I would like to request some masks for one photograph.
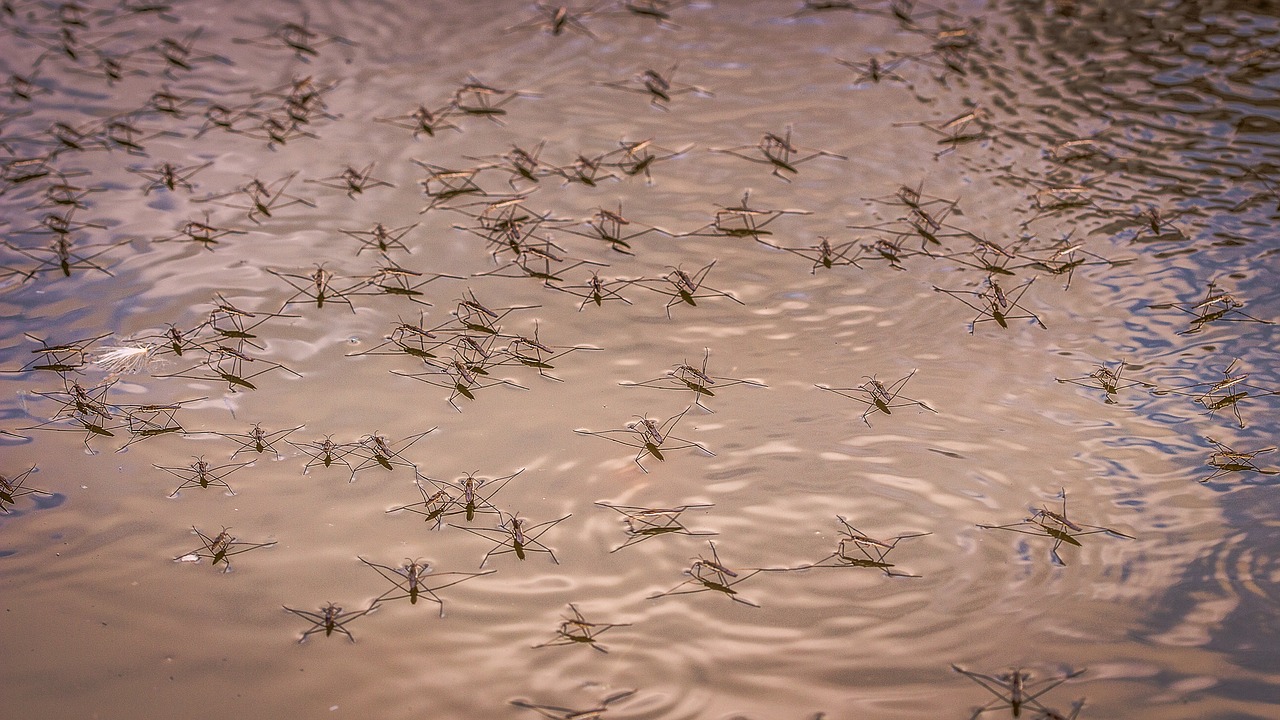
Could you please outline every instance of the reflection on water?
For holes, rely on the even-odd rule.
[[[372,712],[381,717],[971,717],[1271,717],[1280,701],[1274,653],[1276,410],[1274,221],[1279,214],[1276,17],[1269,3],[969,3],[631,0],[582,8],[524,4],[284,3],[257,11],[230,5],[16,2],[3,7],[3,246],[0,250],[1,542],[9,707],[25,716],[235,714],[246,718]]]

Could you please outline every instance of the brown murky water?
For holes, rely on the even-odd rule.
[[[4,5],[4,241],[0,298],[0,474],[22,482],[0,506],[5,717],[565,717],[595,707],[616,718],[934,718],[1000,717],[1265,718],[1280,712],[1276,487],[1276,243],[1280,26],[1271,2],[809,3],[789,0],[601,3],[580,17],[522,3],[48,3],[16,1]],[[431,566],[414,603],[399,567],[415,559]],[[414,512],[439,491],[449,501],[438,519]],[[463,495],[469,474],[482,481],[470,520]],[[1028,672],[1025,704],[1000,682]],[[620,212],[617,243],[590,237]],[[246,447],[256,425],[277,452]],[[515,515],[523,522],[523,561],[512,548]],[[344,608],[326,636],[321,607]],[[214,564],[223,527],[237,542]],[[520,176],[515,147],[537,158]],[[318,303],[316,268],[332,273]]]

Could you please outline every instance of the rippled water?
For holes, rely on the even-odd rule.
[[[510,3],[61,4],[13,1],[4,10],[4,241],[0,297],[2,474],[44,494],[15,495],[0,523],[6,711],[20,717],[536,717],[599,707],[608,718],[889,718],[1003,716],[1013,709],[951,666],[994,677],[1022,669],[1032,692],[1079,671],[1035,701],[1067,717],[1273,718],[1279,706],[1275,484],[1276,338],[1277,280],[1279,27],[1273,2],[991,2],[947,6],[748,1],[629,4],[670,10],[663,23],[608,2],[556,29],[555,7]],[[442,526],[402,508],[443,486],[518,473],[489,500],[535,527],[523,561],[499,550],[496,514],[450,515]],[[465,352],[463,333],[493,353],[462,355],[478,375],[468,397],[419,380],[455,382],[392,343],[400,323],[443,329],[439,357]],[[513,253],[466,214],[519,189],[542,222],[524,242],[526,267],[560,279],[521,278]],[[412,603],[362,559],[391,569],[418,558],[440,573],[495,572],[467,580]],[[537,181],[489,166],[471,178],[491,196],[442,197],[430,171],[499,165],[515,146],[541,155]],[[388,468],[354,452],[329,468],[311,458],[327,436],[344,451],[375,432],[403,452]],[[599,505],[686,509],[675,532],[629,537],[623,514]],[[621,211],[628,224],[630,255],[576,234],[597,211]],[[220,302],[255,314],[247,344],[205,325]],[[487,116],[450,109],[432,135],[405,126],[418,105],[438,112],[454,101],[505,111]],[[418,303],[369,284],[391,262],[417,273]],[[314,613],[330,602],[359,613],[328,637],[282,606]],[[241,542],[228,571],[192,556],[225,527]],[[713,395],[671,388],[676,367],[705,359]],[[653,139],[652,179],[627,174],[621,144]],[[594,186],[547,172],[608,154]],[[448,329],[485,318],[468,300],[502,312],[497,337]],[[662,277],[707,268],[691,306]],[[663,426],[659,460],[629,428],[647,416]],[[256,423],[280,452],[231,454]],[[382,256],[361,234],[378,223],[404,231]],[[186,483],[200,457],[235,491]],[[592,270],[624,298],[582,303]],[[322,306],[305,293],[317,266],[336,276]],[[277,200],[253,212],[241,189],[256,177]],[[97,363],[117,347],[134,347],[136,369]],[[667,101],[642,91],[647,68],[669,81]],[[170,327],[196,342],[177,357],[161,335]],[[888,414],[873,410],[871,378],[893,396]],[[910,188],[938,227],[910,219]],[[345,192],[344,169],[369,173],[361,191]],[[62,236],[73,244],[65,271],[49,245]],[[897,261],[871,248],[876,239],[901,242]],[[1114,394],[1100,387],[1099,367],[1121,373]],[[165,162],[181,169],[171,189],[154,173]],[[503,349],[546,360],[544,376]],[[1073,529],[1035,511],[1065,511]],[[89,391],[77,417],[72,383]],[[594,633],[594,647],[556,634]],[[795,166],[770,165],[761,144]],[[890,545],[858,545],[852,529]],[[503,91],[463,92],[470,81]]]

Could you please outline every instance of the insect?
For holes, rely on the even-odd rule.
[[[485,117],[495,124],[504,125],[500,118],[508,112],[502,107],[513,99],[528,97],[539,97],[535,92],[503,90],[486,84],[473,76],[468,76],[465,82],[454,92],[453,107],[464,115]]]
[[[304,181],[344,191],[353,201],[356,195],[375,187],[396,187],[392,183],[373,177],[371,173],[376,163],[371,163],[358,170],[352,166],[347,166],[336,175],[324,178]]]
[[[205,107],[204,116],[204,122],[194,135],[197,140],[210,130],[218,128],[231,133],[239,133],[238,123],[251,118],[260,118],[256,111],[260,103],[254,102],[238,106],[230,106],[217,102],[211,102]]]
[[[852,266],[861,268],[857,261],[864,248],[856,240],[833,245],[827,237],[820,236],[818,243],[804,248],[786,247],[765,243],[776,248],[799,256],[812,262],[811,274],[816,274],[817,269],[821,268],[830,269],[841,266]]]
[[[1215,470],[1212,474],[1200,480],[1201,483],[1208,483],[1219,477],[1234,472],[1253,472],[1263,475],[1273,475],[1280,474],[1278,470],[1265,470],[1259,467],[1253,461],[1259,455],[1274,452],[1277,448],[1273,446],[1246,452],[1237,451],[1232,448],[1207,436],[1206,440],[1215,446],[1216,450],[1210,454],[1207,464]]]
[[[502,513],[492,502],[492,498],[511,480],[523,472],[523,468],[510,475],[496,478],[477,478],[472,472],[454,481],[436,480],[419,474],[415,478],[415,484],[423,498],[423,502],[392,508],[388,513],[406,510],[424,516],[426,521],[435,521],[438,530],[444,517],[463,514],[467,522],[473,522],[477,514],[495,514],[501,521]],[[421,480],[425,480],[435,488],[435,492],[429,494]]]
[[[524,561],[528,552],[546,552],[555,564],[560,564],[551,548],[540,542],[539,538],[552,528],[572,515],[566,515],[557,519],[537,524],[531,525],[517,515],[508,516],[500,522],[498,528],[473,528],[461,526],[454,526],[490,540],[496,540],[497,544],[485,554],[480,565],[481,570],[491,557],[513,552],[519,560]]]
[[[607,179],[619,179],[613,174],[605,171],[611,166],[605,162],[612,153],[604,153],[590,157],[584,154],[579,154],[571,164],[551,169],[565,179],[564,186],[575,182],[590,187],[596,187],[600,181]]]
[[[262,454],[269,451],[275,455],[276,459],[282,459],[282,455],[275,447],[273,443],[277,441],[286,439],[289,435],[303,427],[302,425],[269,432],[263,429],[260,424],[254,424],[246,433],[236,433],[218,432],[217,435],[235,441],[240,447],[230,456],[233,458],[242,453]]]
[[[234,342],[238,345],[248,345],[261,350],[266,348],[254,342],[256,328],[272,318],[291,317],[277,313],[244,310],[234,305],[220,293],[215,293],[213,307],[205,323],[200,329],[208,328],[220,339]],[[177,340],[170,334],[170,340]]]
[[[318,465],[327,469],[336,464],[341,464],[349,470],[353,478],[355,473],[353,466],[345,459],[357,450],[357,443],[336,443],[332,441],[331,436],[325,436],[323,439],[301,444],[286,440],[290,445],[304,453],[310,458],[303,468],[303,475],[308,474],[310,469]]]
[[[630,241],[653,232],[665,233],[657,228],[648,226],[628,234],[624,227],[633,223],[622,215],[622,204],[619,200],[617,213],[600,207],[595,215],[583,223],[589,230],[565,229],[565,232],[607,243],[611,249],[626,255],[632,255]]]
[[[605,301],[614,300],[620,301],[627,305],[633,304],[617,291],[634,283],[637,281],[618,278],[606,281],[601,279],[597,273],[593,271],[587,281],[579,285],[551,285],[550,288],[582,298],[579,308],[579,312],[589,304],[593,304],[598,307],[602,306]]]
[[[461,358],[456,357],[448,362],[438,366],[432,366],[431,370],[418,373],[406,373],[392,370],[393,374],[407,377],[439,387],[450,390],[450,394],[447,400],[454,409],[461,412],[462,408],[454,401],[460,396],[470,400],[475,400],[475,392],[480,390],[502,385],[524,390],[528,388],[508,379],[495,379],[487,381],[481,379],[484,363],[466,363]]]
[[[605,155],[609,166],[616,168],[629,178],[643,174],[649,187],[654,184],[651,169],[655,163],[662,162],[683,155],[693,148],[693,143],[678,149],[668,149],[657,145],[652,138],[640,141],[619,141],[619,148]]]
[[[1256,391],[1252,396],[1280,394],[1280,392],[1246,382],[1251,374],[1247,372],[1236,372],[1241,361],[1236,357],[1222,372],[1222,379],[1214,382],[1196,383],[1175,388],[1154,390],[1155,395],[1177,394],[1194,398],[1195,402],[1206,408],[1206,414],[1211,416],[1219,410],[1230,407],[1240,428],[1245,428],[1245,423],[1239,409],[1239,403],[1251,396],[1251,391]]]
[[[886,62],[881,62],[876,56],[872,56],[864,63],[836,58],[837,63],[858,73],[852,83],[860,85],[869,82],[877,84],[886,79],[910,85],[909,81],[894,72],[897,69],[913,58],[909,57],[902,57]]]
[[[306,62],[311,58],[319,55],[319,48],[333,43],[337,43],[349,46],[355,44],[348,39],[337,35],[322,33],[311,29],[308,18],[305,14],[300,23],[288,21],[282,23],[267,35],[245,39],[235,38],[232,42],[270,48],[282,45],[286,48],[292,50],[297,59]]]
[[[369,230],[361,231],[339,229],[342,233],[360,242],[360,248],[356,251],[357,256],[366,250],[374,250],[385,255],[394,250],[401,250],[409,254],[410,250],[402,241],[409,232],[419,226],[420,222],[405,226],[392,228],[377,221]]]
[[[359,611],[345,611],[342,607],[330,602],[320,607],[318,612],[296,609],[286,606],[282,606],[285,610],[298,616],[312,623],[313,627],[303,632],[298,642],[303,644],[310,635],[322,631],[327,638],[336,632],[344,635],[354,644],[355,638],[345,626],[354,620],[371,612],[377,608],[376,600],[366,609]]]
[[[15,503],[16,499],[28,495],[50,495],[51,493],[25,486],[26,479],[38,469],[34,466],[13,477],[0,476],[0,513],[8,514],[9,510]]]
[[[743,574],[724,565],[720,560],[713,541],[708,541],[713,558],[709,559],[699,555],[685,572],[689,579],[667,591],[648,596],[652,599],[676,595],[691,594],[709,591],[720,592],[733,601],[753,607],[761,606],[740,596],[734,587],[762,571],[758,569]],[[693,589],[681,589],[691,585]]]
[[[1114,370],[1104,365],[1098,365],[1092,373],[1078,378],[1056,379],[1060,383],[1067,383],[1085,387],[1095,387],[1104,390],[1104,403],[1109,404],[1116,404],[1114,396],[1121,390],[1131,387],[1138,386],[1149,388],[1156,387],[1150,383],[1122,378],[1125,368],[1130,366],[1122,359]]]
[[[165,67],[165,74],[171,77],[179,70],[188,72],[194,70],[196,65],[208,61],[215,61],[225,65],[232,65],[232,60],[217,54],[198,50],[193,46],[203,31],[203,27],[199,27],[180,39],[165,37],[148,48],[156,54]]]
[[[86,209],[89,205],[84,202],[85,198],[94,193],[104,191],[106,187],[81,187],[70,182],[71,177],[87,174],[83,172],[57,172],[57,179],[49,182],[44,186],[44,197],[42,201],[30,209],[34,210],[49,207],[69,208],[73,210]]]
[[[246,231],[224,228],[209,224],[209,213],[205,211],[203,220],[187,220],[180,225],[176,234],[163,237],[157,237],[152,240],[159,243],[179,241],[196,243],[211,251],[217,246],[222,238],[232,235],[245,235]]]
[[[920,577],[892,570],[896,566],[887,561],[887,556],[901,540],[929,535],[930,533],[910,533],[898,535],[885,540],[879,540],[865,534],[852,525],[842,516],[836,515],[837,519],[843,527],[842,534],[833,553],[814,563],[793,569],[856,567],[876,568],[882,570],[887,577]]]
[[[492,309],[481,303],[472,290],[468,289],[461,298],[457,300],[455,314],[458,320],[467,331],[495,336],[499,334],[496,323],[512,312],[519,310],[533,309],[539,306],[529,305],[509,306]]]
[[[757,144],[730,148],[716,149],[712,147],[711,152],[728,154],[755,163],[772,166],[772,175],[788,183],[791,181],[790,177],[799,174],[798,165],[822,157],[847,160],[847,156],[824,150],[799,146],[792,143],[792,126],[788,125],[782,133],[766,132]],[[756,152],[747,154],[748,149]]]
[[[1128,264],[1133,259],[1110,260],[1083,248],[1083,242],[1072,243],[1068,237],[1059,241],[1045,250],[1049,254],[1037,256],[1031,253],[1021,253],[1028,261],[1027,266],[1055,276],[1066,275],[1064,290],[1070,289],[1074,271],[1077,267],[1100,265],[1117,266]]]
[[[705,279],[717,261],[713,261],[692,274],[686,272],[680,267],[674,267],[665,275],[660,278],[667,286],[654,287],[649,284],[657,281],[638,279],[632,282],[653,291],[671,296],[665,307],[667,318],[671,319],[671,308],[683,303],[694,307],[698,306],[696,300],[720,297],[726,298],[740,305],[746,304],[732,295],[705,285]]]
[[[973,334],[978,323],[992,320],[1002,328],[1007,329],[1009,320],[1024,319],[1030,320],[1042,329],[1048,329],[1038,316],[1020,304],[1021,298],[1034,282],[1035,278],[1030,279],[1007,292],[1000,285],[993,275],[985,279],[985,286],[981,291],[950,290],[933,286],[934,290],[951,296],[979,313],[969,324],[969,333]],[[973,296],[972,301],[966,296]]]
[[[620,90],[649,96],[651,107],[664,111],[670,110],[667,106],[672,100],[674,96],[693,93],[703,97],[714,97],[713,93],[699,86],[675,83],[673,79],[677,66],[672,66],[665,73],[649,68],[635,74],[625,80],[617,81],[601,81],[594,84]]]
[[[418,214],[423,214],[455,198],[468,195],[485,196],[489,194],[475,182],[476,176],[481,172],[481,168],[458,170],[414,160],[414,162],[428,171],[427,177],[419,181],[425,195],[432,201],[420,210]]]
[[[189,192],[194,192],[194,186],[189,180],[198,173],[212,165],[212,161],[197,165],[180,167],[167,162],[161,163],[153,168],[127,168],[128,171],[141,176],[150,182],[143,186],[143,194],[147,195],[154,190],[166,189],[170,192],[176,192],[178,188],[182,188]]]
[[[1054,541],[1050,554],[1053,564],[1061,566],[1066,565],[1057,552],[1064,542],[1077,547],[1081,547],[1078,537],[1086,535],[1102,533],[1125,539],[1134,539],[1133,537],[1110,528],[1080,523],[1068,518],[1066,493],[1064,488],[1059,494],[1062,503],[1060,512],[1043,508],[1035,509],[1031,516],[1017,523],[1002,525],[993,525],[979,524],[978,528],[1008,530],[1024,534],[1052,537]]]
[[[539,14],[535,17],[521,23],[506,28],[504,32],[526,29],[541,29],[554,36],[559,36],[567,30],[571,30],[595,40],[600,39],[583,24],[582,20],[591,15],[592,10],[575,11],[564,5],[553,6],[539,1],[535,6]]]
[[[820,389],[857,401],[867,406],[860,418],[870,427],[869,417],[876,412],[891,414],[892,408],[916,406],[937,414],[937,411],[925,403],[900,394],[906,384],[917,372],[913,369],[909,374],[886,385],[873,376],[864,376],[866,382],[852,388],[835,388],[823,385],[815,385]],[[849,394],[857,391],[860,395]]]
[[[177,467],[154,465],[152,466],[177,477],[183,481],[168,497],[176,497],[183,488],[198,487],[206,489],[212,486],[218,486],[226,488],[226,495],[235,495],[230,485],[226,482],[225,477],[244,467],[252,464],[252,462],[226,464],[218,466],[214,466],[203,460],[203,456],[195,456],[195,461],[187,466],[183,467]]]
[[[698,503],[665,508],[653,508],[641,506],[616,505],[597,500],[596,505],[614,510],[623,516],[623,523],[628,540],[609,551],[612,553],[660,535],[675,534],[691,536],[704,536],[718,534],[711,531],[699,531],[689,530],[679,519],[681,514],[690,510],[705,510],[715,506],[707,503]]]
[[[1170,303],[1151,305],[1151,309],[1173,308],[1193,316],[1188,329],[1177,333],[1181,335],[1197,334],[1206,325],[1217,321],[1228,322],[1251,322],[1271,325],[1275,323],[1257,318],[1242,311],[1245,303],[1226,291],[1218,290],[1216,280],[1208,282],[1205,297],[1198,303],[1190,306],[1177,303]]]
[[[384,255],[385,264],[381,266],[365,280],[365,286],[371,294],[383,294],[405,298],[412,302],[426,306],[432,305],[421,297],[425,294],[419,289],[437,280],[445,278],[461,280],[466,278],[461,276],[441,273],[427,274],[405,268]],[[349,294],[364,294],[348,290]]]
[[[712,387],[720,388],[743,384],[758,387],[768,387],[764,383],[754,380],[733,378],[708,374],[707,367],[710,352],[709,348],[705,348],[703,361],[699,367],[683,362],[677,365],[663,376],[637,383],[625,381],[618,383],[625,387],[643,387],[667,390],[690,390],[694,393],[695,405],[709,412],[715,412],[701,403],[704,398],[714,397],[715,393]]]
[[[537,184],[542,177],[554,171],[539,159],[545,144],[545,140],[539,142],[530,151],[514,144],[510,151],[502,155],[470,158],[484,163],[479,169],[483,170],[492,168],[501,169],[509,174],[508,184],[514,190],[518,190],[518,183],[523,182]]]
[[[601,349],[591,346],[578,345],[572,346],[553,346],[543,343],[539,338],[537,324],[532,338],[521,335],[514,335],[502,353],[507,356],[497,364],[507,364],[511,362],[537,370],[540,375],[551,380],[562,382],[560,378],[545,372],[556,367],[550,362],[572,352],[580,350],[588,351]]]
[[[238,389],[256,390],[257,386],[252,380],[273,370],[282,370],[297,377],[303,377],[282,364],[251,356],[244,349],[249,343],[240,341],[236,347],[220,344],[207,348],[208,356],[205,361],[182,372],[165,375],[158,375],[154,377],[180,377],[203,380],[224,381],[233,393]],[[252,363],[261,368],[255,372],[246,372],[245,366]]]
[[[607,712],[610,705],[630,697],[635,694],[636,690],[625,690],[612,693],[604,698],[594,706],[586,709],[575,709],[552,705],[538,704],[522,699],[511,700],[509,704],[522,708],[532,710],[551,720],[598,720]]]
[[[563,616],[556,633],[555,637],[548,641],[531,646],[537,648],[581,644],[586,645],[603,654],[608,654],[608,649],[598,642],[597,637],[612,628],[629,626],[631,623],[602,623],[587,621],[578,609],[573,603],[568,603],[572,616]]]
[[[98,336],[51,345],[47,341],[29,333],[23,333],[27,339],[40,344],[40,347],[30,350],[30,354],[39,356],[24,365],[21,369],[0,371],[7,373],[22,373],[34,371],[49,371],[61,374],[78,371],[88,363],[88,348],[95,343],[111,335],[107,333]]]
[[[200,538],[202,546],[174,558],[174,562],[198,562],[203,558],[209,559],[211,567],[216,567],[220,562],[224,566],[222,571],[226,573],[232,571],[230,557],[236,555],[256,549],[274,546],[276,541],[261,543],[252,543],[240,541],[234,536],[229,533],[229,528],[225,527],[213,537],[209,537],[193,525],[191,530]]]
[[[512,474],[495,478],[476,478],[472,472],[452,482],[438,481],[426,478],[439,489],[447,487],[454,489],[458,492],[454,504],[459,506],[458,512],[464,515],[467,522],[473,522],[477,512],[490,512],[502,519],[502,512],[492,503],[492,499],[509,482],[523,472],[524,467]]]
[[[1024,672],[1019,668],[994,676],[966,670],[952,663],[952,669],[972,680],[994,695],[996,699],[976,709],[970,720],[975,720],[986,711],[1008,708],[1016,719],[1024,708],[1040,712],[1043,719],[1064,717],[1042,704],[1038,698],[1064,682],[1085,673],[1085,669],[1070,672],[1060,677],[1051,678],[1031,683],[1032,674]],[[1074,719],[1078,712],[1081,702],[1070,717]]]
[[[73,270],[93,269],[109,276],[114,274],[93,261],[115,248],[130,242],[128,239],[100,244],[89,245],[78,247],[68,233],[59,233],[47,246],[39,248],[25,248],[16,246],[6,241],[4,244],[18,253],[40,263],[33,268],[19,272],[27,279],[32,279],[47,271],[60,271],[64,277],[71,277]],[[84,252],[84,250],[96,250],[96,252]]]
[[[686,407],[681,413],[670,417],[661,423],[639,415],[637,420],[627,423],[623,429],[596,431],[576,429],[575,433],[599,437],[640,450],[633,459],[635,463],[644,473],[649,472],[640,461],[649,454],[659,461],[665,460],[664,451],[695,448],[709,456],[714,456],[713,452],[700,443],[673,436],[671,432],[690,408]]]
[[[975,107],[946,120],[930,121],[895,122],[893,127],[905,127],[910,126],[923,127],[944,137],[937,144],[949,146],[935,153],[935,158],[956,150],[961,145],[985,140],[990,138],[989,130],[993,127],[989,122],[991,112],[980,106]]]
[[[439,333],[443,332],[443,326],[429,328],[425,327],[425,312],[421,312],[417,323],[406,322],[402,319],[395,323],[391,332],[385,336],[385,341],[367,350],[347,354],[351,357],[367,355],[395,355],[406,354],[416,359],[425,360],[437,357],[436,351],[448,343],[449,339],[441,339]]]
[[[607,267],[605,263],[588,260],[577,260],[553,271],[551,263],[563,263],[569,259],[555,253],[561,249],[547,236],[543,242],[535,243],[526,241],[519,244],[517,256],[505,265],[490,271],[474,274],[478,277],[487,276],[522,278],[526,277],[542,281],[545,286],[554,288],[554,283],[563,282],[560,273],[568,272],[582,266]]]
[[[298,196],[287,194],[286,190],[299,173],[295,171],[268,183],[255,177],[232,191],[193,200],[198,203],[211,202],[231,208],[246,211],[249,219],[256,224],[261,224],[259,218],[272,218],[274,213],[284,208],[296,205],[303,205],[310,208],[316,207],[313,201]],[[239,195],[246,201],[242,204],[226,201]]]
[[[114,432],[125,425],[117,420],[115,414],[119,409],[106,401],[106,395],[116,380],[111,380],[87,389],[76,382],[64,377],[64,391],[35,392],[36,395],[61,402],[62,406],[51,419],[34,426],[18,428],[22,430],[47,430],[69,432],[85,431],[83,443],[88,454],[96,454],[89,442],[97,437],[114,437]]]
[[[411,131],[414,139],[423,134],[433,138],[439,130],[451,129],[461,132],[461,128],[446,119],[454,113],[454,104],[450,104],[430,110],[423,104],[418,105],[415,109],[403,115],[378,118],[374,118],[374,122],[380,122]]]
[[[850,0],[802,0],[802,7],[787,17],[796,17],[811,13],[841,10],[847,10],[853,12],[862,12],[862,9],[857,6]]]
[[[366,435],[358,440],[352,450],[362,460],[352,468],[351,482],[354,482],[356,474],[362,470],[377,466],[393,472],[395,466],[417,469],[416,465],[403,457],[402,453],[423,437],[437,429],[433,427],[426,431],[405,437],[398,441],[391,441],[377,432]]]
[[[621,7],[633,16],[654,20],[659,26],[674,29],[680,26],[670,21],[670,10],[685,4],[688,0],[623,0]]]
[[[301,302],[314,302],[318,309],[322,309],[326,302],[346,304],[354,314],[355,308],[349,296],[368,282],[357,282],[345,287],[339,288],[332,285],[338,277],[318,264],[315,270],[308,273],[288,273],[266,268],[267,272],[279,278],[297,291],[283,303],[282,308],[286,308],[290,305]]]
[[[493,570],[477,573],[450,572],[433,574],[430,565],[419,560],[406,558],[404,563],[397,568],[369,561],[359,556],[360,561],[376,571],[396,587],[375,598],[374,605],[407,598],[411,604],[416,604],[420,598],[425,598],[439,605],[439,616],[444,617],[444,602],[435,592],[480,576],[492,574]],[[429,582],[447,577],[457,577],[442,584],[430,586]]]
[[[126,416],[126,427],[131,435],[130,439],[115,452],[122,452],[135,442],[163,435],[178,433],[186,434],[187,432],[176,419],[176,414],[184,405],[208,399],[204,397],[165,404],[120,405]]]
[[[708,224],[689,232],[681,233],[676,237],[699,236],[741,238],[750,237],[763,244],[769,244],[764,238],[773,232],[763,229],[783,215],[797,214],[802,215],[812,214],[808,211],[795,209],[773,210],[752,208],[748,204],[750,191],[746,191],[739,206],[722,207],[716,212],[714,220]]]

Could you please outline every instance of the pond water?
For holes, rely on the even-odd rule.
[[[1280,712],[1277,406],[1280,17],[1274,2],[808,2],[781,0],[600,2],[589,8],[506,2],[13,2],[3,6],[3,235],[0,262],[0,501],[0,631],[7,713],[15,717],[496,717],[825,718],[997,717],[1268,718]]]

